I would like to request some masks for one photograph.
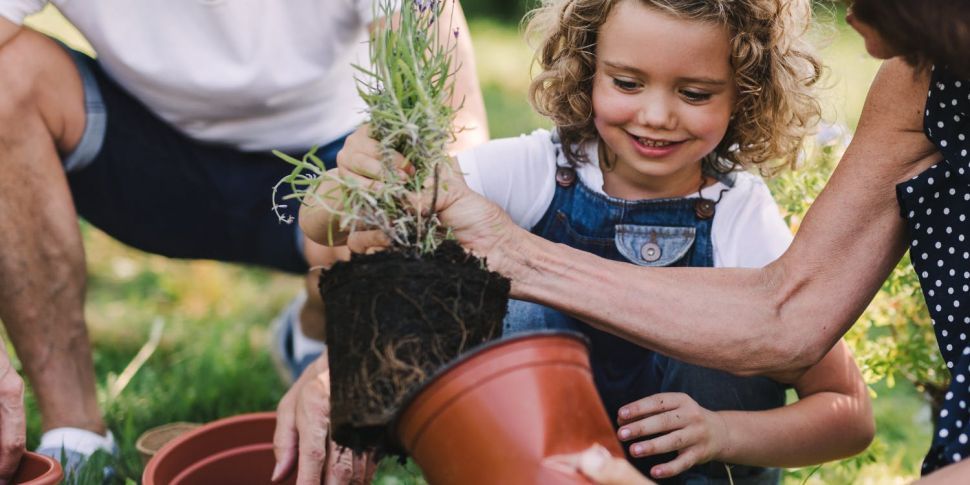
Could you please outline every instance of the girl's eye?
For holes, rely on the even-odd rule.
[[[613,84],[621,90],[626,91],[632,91],[638,88],[639,86],[637,82],[613,78]]]
[[[689,102],[697,103],[698,102],[703,102],[709,100],[712,96],[712,94],[703,92],[687,90],[682,90],[681,95]]]

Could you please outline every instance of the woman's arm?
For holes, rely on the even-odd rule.
[[[764,374],[789,381],[821,359],[859,316],[906,249],[904,227],[895,198],[895,185],[917,174],[940,159],[935,149],[922,133],[922,113],[929,81],[898,60],[886,62],[873,84],[855,138],[827,186],[808,212],[790,249],[779,260],[763,269],[644,268],[610,261],[535,237],[511,224],[486,203],[466,191],[439,198],[440,217],[451,225],[464,246],[487,258],[490,268],[512,278],[512,296],[555,307],[602,329],[681,360],[743,375]]]
[[[963,461],[947,466],[932,473],[922,478],[912,485],[947,485],[970,482],[970,459],[964,459]]]
[[[870,444],[875,432],[875,427],[868,390],[854,361],[844,342],[840,341],[819,363],[809,369],[794,385],[800,400],[787,406],[762,412],[724,411],[718,413],[724,418],[728,432],[727,447],[715,458],[720,461],[761,466],[792,467],[808,466],[854,455],[862,451]]]

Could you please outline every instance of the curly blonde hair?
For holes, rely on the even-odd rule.
[[[723,173],[740,167],[749,168],[757,166],[765,176],[796,163],[804,138],[812,132],[821,116],[821,108],[814,94],[814,87],[821,77],[822,66],[806,36],[812,19],[811,0],[543,0],[543,5],[528,14],[528,37],[540,39],[534,59],[540,70],[531,83],[529,97],[534,108],[556,124],[565,154],[572,164],[589,162],[581,147],[586,142],[597,141],[603,146],[593,122],[592,88],[596,65],[597,33],[619,1],[635,1],[678,18],[714,23],[728,27],[731,39],[731,60],[738,96],[726,135],[714,152],[703,161],[704,169]],[[600,158],[610,168],[607,158]]]

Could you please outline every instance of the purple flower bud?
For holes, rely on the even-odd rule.
[[[459,36],[459,32],[460,32],[459,28],[455,28],[453,32],[454,37],[457,39]]]

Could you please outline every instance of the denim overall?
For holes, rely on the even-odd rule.
[[[552,203],[532,232],[546,239],[613,260],[629,262],[643,266],[713,266],[711,231],[715,202],[701,197],[637,201],[617,199],[593,191],[577,180],[575,169],[560,166],[556,173],[557,186]],[[710,410],[763,410],[784,406],[786,388],[766,378],[741,378],[722,372],[691,365],[669,358],[592,327],[562,313],[534,303],[512,300],[504,324],[504,334],[508,334],[546,329],[574,330],[585,334],[591,342],[591,364],[596,385],[611,421],[615,423],[620,406],[659,392],[682,392],[688,394],[703,407]],[[679,476],[659,483],[698,484],[729,484],[723,463],[712,462],[696,466]],[[741,466],[731,466],[731,475],[735,484],[777,484],[780,477],[780,470]],[[676,454],[629,459],[645,475],[652,466],[672,460]]]

